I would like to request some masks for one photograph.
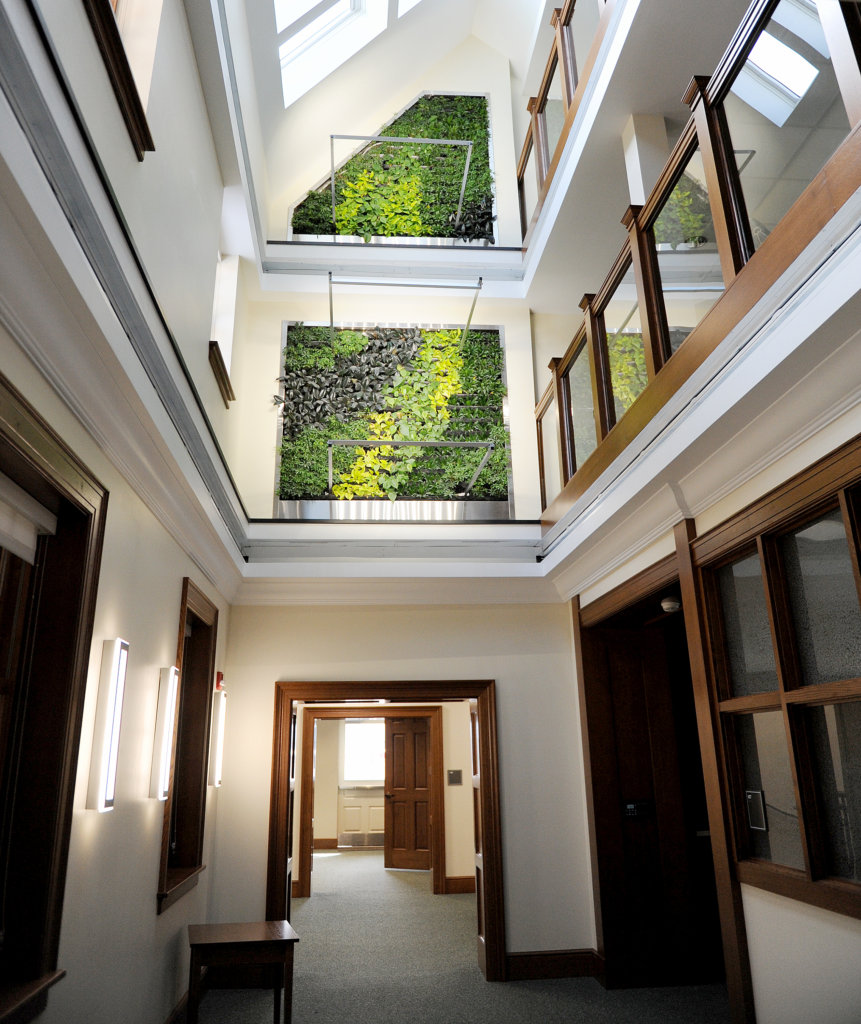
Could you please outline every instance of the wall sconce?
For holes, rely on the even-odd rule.
[[[219,672],[216,677],[216,683],[213,696],[212,731],[210,746],[209,777],[209,785],[217,787],[222,786],[223,753],[227,695],[223,682],[223,674]]]
[[[159,800],[166,800],[169,791],[171,763],[178,683],[178,671],[176,667],[161,668],[150,788],[150,796]]]
[[[87,799],[87,808],[105,812],[113,809],[115,794],[119,739],[129,647],[127,641],[117,638],[104,643],[98,695]]]

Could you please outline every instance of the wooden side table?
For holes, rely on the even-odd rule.
[[[294,947],[299,938],[289,922],[285,920],[248,923],[188,925],[188,933],[191,952],[187,1012],[187,1024],[198,1024],[198,1013],[201,994],[201,969],[210,966],[257,966],[274,965],[281,968],[276,974],[274,986],[274,1024],[280,1024],[281,993],[282,985],[284,990],[284,1024],[290,1024],[292,1017],[292,984]]]

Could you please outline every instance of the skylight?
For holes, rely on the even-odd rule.
[[[316,0],[274,0],[278,35],[284,106],[289,106],[339,67],[386,28],[388,15],[388,0]]]
[[[819,73],[817,68],[793,49],[768,32],[763,31],[732,86],[732,91],[743,100],[779,127],[783,126],[809,89]]]

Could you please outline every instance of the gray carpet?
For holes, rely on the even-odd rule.
[[[475,948],[475,896],[433,896],[429,873],[385,871],[379,851],[315,854],[311,898],[293,901],[293,924],[300,936],[295,962],[293,1024],[554,1024],[725,1024],[730,1019],[725,989],[721,986],[605,991],[594,978],[487,984],[477,966]],[[208,992],[201,1005],[200,1024],[269,1024],[272,1020],[272,992],[259,991],[224,991]]]

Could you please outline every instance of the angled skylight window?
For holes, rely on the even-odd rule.
[[[783,126],[809,89],[819,73],[817,68],[793,49],[764,30],[752,50],[744,66],[732,86],[732,91],[779,127]]]
[[[278,27],[279,53],[285,107],[290,105],[325,78],[382,32],[387,26],[388,0],[318,0],[317,4],[306,0],[275,0],[276,22]]]

